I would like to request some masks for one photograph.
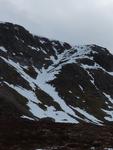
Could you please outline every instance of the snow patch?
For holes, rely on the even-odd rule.
[[[24,118],[30,120],[34,120],[34,119],[27,116],[23,116],[25,115],[21,116],[21,118]]]
[[[104,120],[111,121],[112,123],[113,119],[113,109],[112,111],[110,110],[101,109],[109,116],[105,116],[104,118],[106,119]]]
[[[103,93],[105,96],[106,97],[107,97],[109,101],[113,104],[113,100],[110,95],[107,94],[103,92]]]
[[[84,118],[86,118],[90,121],[98,125],[103,125],[101,123],[103,122],[99,120],[95,117],[88,113],[84,110],[80,109],[79,107],[75,107],[71,106],[72,108],[80,113],[84,116],[86,117]]]
[[[14,70],[18,70],[17,71],[21,76],[22,77],[26,80],[27,80],[27,81],[32,88],[33,89],[35,90],[35,86],[36,88],[34,81],[34,79],[30,77],[27,73],[25,73],[23,69],[19,64],[20,63],[17,63],[13,61],[10,59],[8,59],[8,60],[2,57],[1,57],[5,62],[11,66],[12,66],[16,69]]]
[[[83,87],[80,85],[79,86],[82,91],[84,91]]]
[[[53,98],[53,100],[57,102],[61,107],[64,111],[65,113],[69,114],[78,118],[78,116],[76,116],[74,112],[71,108],[67,106],[63,99],[61,99],[54,87],[47,83],[49,81],[54,79],[54,74],[53,72],[49,74],[49,77],[48,74],[47,70],[45,70],[44,67],[38,75],[36,80],[36,84],[45,92]],[[79,122],[75,120],[75,123],[77,123]]]
[[[4,52],[8,52],[7,51],[4,47],[0,46],[0,50]]]

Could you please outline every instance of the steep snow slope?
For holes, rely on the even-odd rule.
[[[50,120],[51,117],[57,122],[63,122],[78,123],[83,121],[88,122],[94,123],[99,125],[113,121],[113,56],[104,48],[95,45],[77,46],[73,47],[68,44],[64,42],[54,41],[45,38],[34,36],[20,26],[8,23],[1,23],[0,26],[0,90],[1,107],[0,108],[2,113],[0,117],[10,117],[34,119],[39,119],[44,118]]]

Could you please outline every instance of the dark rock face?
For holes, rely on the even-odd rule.
[[[18,25],[13,24],[9,23],[1,23],[0,26],[0,117],[11,118],[23,118],[36,119],[51,118],[50,121],[55,119],[55,122],[69,122],[71,123],[88,122],[100,125],[112,122],[113,118],[112,111],[113,113],[113,55],[106,49],[96,45],[77,46],[73,47],[69,44],[65,42],[56,41],[41,37],[35,36],[30,33],[24,28]]]
[[[104,48],[102,49],[101,47],[97,46],[93,46],[92,49],[93,50],[97,52],[98,53],[93,55],[94,57],[94,61],[97,63],[106,70],[112,72],[113,70],[113,55],[109,53],[109,51],[108,50]]]
[[[45,123],[44,122],[46,123],[55,122],[55,119],[47,117],[45,118],[43,118],[38,121]]]

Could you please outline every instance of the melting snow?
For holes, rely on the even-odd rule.
[[[109,110],[102,109],[108,116],[103,117],[105,118],[105,120],[109,121],[113,121],[113,111]]]
[[[13,52],[13,54],[12,52],[13,56],[17,55]]]
[[[20,39],[16,36],[14,37],[18,40]]]
[[[46,69],[44,67],[39,71],[36,67],[35,70],[38,74],[36,80],[32,78],[26,73],[24,71],[22,68],[26,68],[26,66],[24,67],[14,62],[10,59],[8,59],[8,60],[2,57],[1,57],[5,62],[14,67],[21,76],[27,81],[34,91],[35,91],[36,85],[45,92],[53,98],[53,100],[59,104],[63,111],[58,111],[52,106],[48,107],[47,105],[47,110],[43,110],[36,104],[41,103],[33,91],[27,90],[21,87],[17,86],[9,85],[7,82],[7,85],[14,89],[19,93],[28,99],[28,104],[27,104],[29,107],[31,112],[36,116],[40,118],[46,117],[50,117],[54,118],[56,122],[69,122],[78,123],[78,121],[74,118],[82,119],[76,115],[75,111],[77,111],[90,121],[99,125],[101,125],[102,122],[90,114],[86,112],[86,111],[79,108],[78,107],[76,108],[68,106],[65,102],[64,99],[61,98],[55,88],[47,82],[56,78],[56,74],[58,74],[63,65],[72,63],[76,63],[76,59],[85,58],[90,58],[85,54],[90,54],[91,50],[90,47],[85,46],[80,47],[80,46],[76,47],[71,49],[71,53],[70,50],[67,50],[60,54],[58,54],[56,49],[54,47],[55,52],[57,56],[57,59],[55,59],[52,55],[50,58],[53,62],[53,64]],[[95,66],[82,65],[83,68],[86,69],[96,69],[100,68],[104,70],[105,71],[104,69],[97,64],[93,65]],[[107,120],[112,120],[113,122],[113,112],[104,110],[106,113],[112,116],[112,118],[106,117]],[[104,93],[107,98],[113,103],[113,101],[110,96]],[[91,74],[87,71],[91,78],[92,78],[91,82],[95,85],[94,83],[94,79]],[[39,50],[37,48],[30,46],[29,47],[35,50]],[[83,88],[80,84],[79,86],[82,91],[83,91]],[[6,50],[0,47],[1,50],[6,52]],[[42,49],[42,50],[46,55],[46,51]],[[112,75],[113,75],[113,73],[110,73],[106,71],[108,73]],[[75,53],[75,48],[78,51],[76,52]],[[94,58],[90,57],[91,60],[94,60],[92,59]],[[69,91],[69,93],[72,93],[72,91]],[[81,97],[76,97],[79,98]],[[27,116],[22,116],[25,117]]]
[[[28,99],[28,103],[27,105],[29,106],[30,110],[33,114],[35,116],[40,117],[38,118],[50,117],[54,118],[56,122],[64,122],[79,123],[76,121],[66,113],[62,111],[56,111],[56,110],[53,106],[47,107],[47,111],[46,109],[45,111],[40,108],[37,104],[40,103],[40,102],[36,96],[35,93],[34,93],[31,91],[24,89],[21,87],[15,86],[6,82],[3,83],[5,83],[10,87],[15,90],[23,96]],[[24,118],[26,117],[25,115]]]
[[[24,53],[20,52],[21,55],[24,55],[22,54]]]
[[[72,107],[71,105],[72,108],[80,113],[84,116],[89,120],[94,123],[99,124],[97,125],[101,125],[102,122],[95,117],[88,113],[84,110],[83,110],[78,107]]]
[[[21,118],[29,119],[30,120],[34,120],[34,119],[27,116],[23,116],[25,115],[21,116]]]
[[[80,99],[80,97],[78,96],[75,97],[78,99]]]
[[[110,95],[109,95],[105,93],[103,93],[108,99],[113,105],[113,100]]]
[[[27,46],[33,50],[39,51],[39,49],[30,45]]]
[[[79,86],[82,91],[84,91],[83,87],[80,85]]]
[[[49,116],[55,118],[58,122],[62,121],[71,122],[79,123],[78,122],[75,118],[79,118],[80,119],[75,113],[65,102],[58,94],[58,93],[54,87],[47,83],[47,82],[52,80],[56,78],[56,76],[55,75],[59,73],[59,71],[62,67],[64,64],[69,63],[75,62],[75,56],[79,55],[79,57],[81,57],[83,52],[84,51],[79,48],[78,49],[77,55],[75,52],[71,57],[70,55],[70,51],[65,51],[61,54],[59,54],[57,60],[53,57],[51,55],[51,60],[53,61],[53,65],[49,67],[46,69],[42,68],[39,72],[35,67],[36,72],[37,70],[38,75],[36,80],[33,79],[23,71],[22,67],[17,63],[16,63],[9,59],[1,58],[10,65],[14,67],[20,74],[23,78],[27,80],[31,87],[35,90],[35,85],[37,85],[39,87],[49,95],[53,98],[53,100],[57,102],[63,110],[64,111],[57,111],[53,108],[55,107],[49,107],[48,106],[47,111],[44,111],[35,104],[39,102],[37,99],[37,98],[33,92],[31,91],[26,90],[19,87],[11,87],[13,88],[29,100],[28,105],[30,108],[32,113],[40,118],[47,116]],[[55,66],[61,62],[63,63],[57,67]],[[63,62],[62,61],[67,60],[68,58],[68,62]],[[93,120],[96,121],[96,119],[92,117]],[[64,57],[68,55],[70,57]],[[82,90],[84,89],[80,86],[80,87]],[[73,118],[72,117],[69,116],[73,116]],[[86,53],[88,52],[87,50]],[[36,103],[33,103],[34,102]]]
[[[10,59],[8,59],[8,60],[2,57],[1,57],[5,62],[11,66],[12,66],[16,69],[14,70],[18,70],[17,71],[26,81],[27,79],[27,81],[32,88],[32,89],[36,89],[34,88],[36,87],[34,81],[33,83],[34,79],[29,76],[29,75],[24,72],[22,68],[19,64],[20,63],[16,63]]]
[[[0,46],[0,50],[4,52],[8,52],[7,51],[4,47]]]
[[[47,83],[49,81],[54,79],[55,78],[54,73],[55,75],[55,72],[51,72],[50,74],[50,71],[48,75],[48,70],[49,72],[48,68],[47,70],[43,68],[39,74],[38,75],[36,80],[36,84],[44,91],[54,99],[54,101],[56,101],[61,107],[64,111],[66,113],[78,118],[78,116],[76,116],[75,112],[69,107],[67,106],[63,99],[61,99],[54,87]],[[75,120],[76,124],[77,123],[79,122]]]

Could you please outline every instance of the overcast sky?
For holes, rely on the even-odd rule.
[[[0,20],[3,21],[11,22],[16,23],[22,25],[35,34],[51,38],[69,42],[73,44],[73,45],[82,44],[97,44],[107,48],[113,52],[113,0],[0,0]]]

